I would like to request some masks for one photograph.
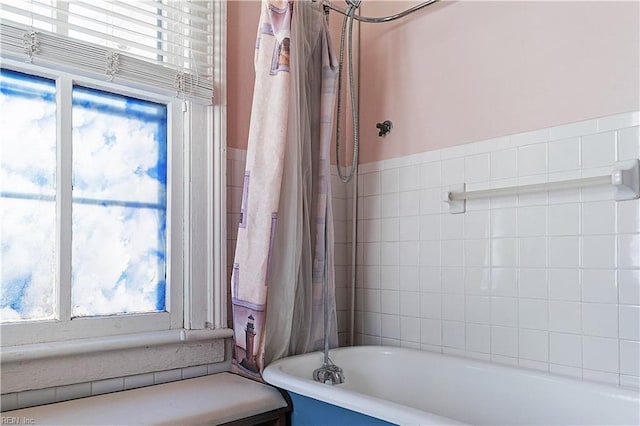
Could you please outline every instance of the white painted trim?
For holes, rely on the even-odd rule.
[[[186,342],[197,342],[231,337],[233,333],[231,329],[207,330],[189,330],[181,329],[165,331],[133,334],[86,339],[82,339],[40,344],[23,345],[4,348],[2,352],[2,364],[30,361],[47,358],[54,358],[101,352],[172,344]]]
[[[226,192],[227,136],[226,126],[227,120],[227,26],[227,6],[225,1],[219,1],[214,4],[214,44],[213,49],[218,52],[214,57],[214,81],[215,93],[213,107],[213,114],[211,122],[213,139],[212,150],[209,156],[211,167],[208,182],[212,198],[208,205],[214,207],[207,219],[211,229],[208,259],[211,259],[209,273],[211,284],[213,306],[209,309],[210,320],[215,328],[225,328],[227,323],[227,267],[227,225],[226,221],[227,217]]]
[[[189,166],[190,174],[185,183],[188,187],[184,190],[189,193],[187,200],[190,204],[186,211],[189,225],[186,231],[188,242],[184,248],[188,248],[189,256],[184,256],[189,262],[185,277],[187,279],[185,289],[187,296],[185,300],[189,307],[188,314],[185,318],[185,328],[192,329],[203,329],[207,327],[208,315],[207,309],[212,303],[207,300],[211,297],[210,286],[210,278],[207,273],[209,263],[213,261],[208,255],[212,237],[212,231],[208,226],[207,219],[213,207],[210,202],[211,195],[208,186],[208,166],[212,163],[209,159],[211,151],[206,134],[211,114],[209,107],[190,103],[186,113],[188,124],[188,138],[191,142],[190,149]]]
[[[73,132],[72,123],[72,94],[73,82],[71,78],[59,75],[56,80],[57,126],[56,133],[57,156],[56,171],[56,196],[58,201],[56,205],[56,219],[57,229],[56,238],[57,268],[55,296],[55,319],[62,319],[71,318],[72,246],[72,136]]]
[[[184,324],[183,314],[185,309],[184,288],[184,279],[183,272],[186,266],[183,251],[183,239],[187,229],[184,227],[185,205],[183,185],[187,171],[183,160],[186,150],[182,138],[184,125],[182,117],[182,102],[175,100],[168,105],[169,118],[168,123],[168,168],[169,184],[167,198],[167,241],[169,241],[166,276],[168,279],[169,291],[166,295],[166,309],[171,312],[169,329],[182,328]]]
[[[183,156],[182,161],[183,167],[182,196],[183,205],[182,208],[182,222],[181,224],[183,232],[182,239],[182,255],[183,267],[182,271],[183,297],[184,302],[183,309],[183,326],[188,329],[191,328],[191,292],[192,288],[191,283],[191,268],[192,264],[191,251],[192,226],[191,221],[191,211],[192,207],[191,198],[192,181],[191,158],[191,148],[193,144],[189,137],[191,128],[191,117],[188,104],[183,101],[181,114],[182,116],[182,130],[181,134],[183,151]]]
[[[2,337],[0,344],[4,353],[14,347],[21,347],[31,344],[46,343],[51,344],[56,341],[62,342],[70,340],[88,338],[99,336],[105,337],[130,333],[138,333],[169,330],[171,322],[169,312],[156,312],[154,313],[119,315],[75,318],[71,320],[34,321],[11,323],[5,323],[0,326]]]

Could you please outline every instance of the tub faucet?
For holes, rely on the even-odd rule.
[[[344,383],[344,379],[343,370],[339,367],[332,363],[324,363],[323,366],[313,371],[314,380],[323,383],[332,385]]]

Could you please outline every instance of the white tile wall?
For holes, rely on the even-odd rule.
[[[562,180],[608,173],[615,160],[637,159],[640,152],[640,113],[632,112],[550,128],[360,166],[358,285],[356,319],[356,343],[398,345],[456,354],[635,388],[640,387],[640,201],[614,202],[610,187],[571,190],[469,201],[465,214],[451,215],[440,197],[448,185],[466,182],[469,189]]]

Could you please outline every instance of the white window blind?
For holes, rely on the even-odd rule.
[[[2,55],[35,63],[52,63],[78,71],[101,75],[107,80],[151,86],[176,93],[182,96],[211,103],[213,96],[213,8],[211,0],[74,0],[70,1],[44,0],[0,0],[0,38]]]

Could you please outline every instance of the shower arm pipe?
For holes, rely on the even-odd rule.
[[[440,0],[428,0],[396,14],[382,17],[368,17],[356,14],[352,15],[353,19],[361,22],[370,23],[381,23],[390,22],[399,19],[439,1]],[[319,2],[324,6],[341,14],[346,16],[347,12],[346,10],[333,5],[329,0],[311,0],[314,2]]]
[[[349,335],[349,343],[351,346],[355,346],[355,301],[356,293],[357,271],[357,233],[358,201],[358,165],[356,162],[354,177],[352,185],[352,219],[351,252],[351,275],[350,302]]]

